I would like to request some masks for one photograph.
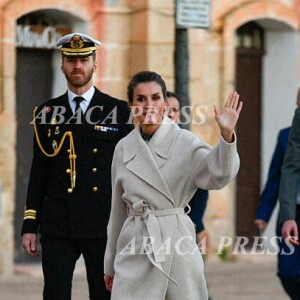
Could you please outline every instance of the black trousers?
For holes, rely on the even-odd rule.
[[[278,243],[279,247],[278,262],[278,275],[285,291],[289,296],[293,300],[300,300],[300,246],[295,246],[292,254],[290,249],[283,240]],[[298,226],[298,231],[300,227],[300,205],[297,205],[296,216],[296,222]],[[277,235],[281,237],[281,227],[278,226],[277,231]],[[282,254],[287,253],[288,255]]]
[[[60,238],[56,238],[41,236],[42,256],[42,263],[44,278],[44,283],[43,300],[71,300],[71,294],[73,274],[76,262],[82,253],[85,263],[89,290],[90,300],[110,300],[110,293],[106,290],[104,282],[104,271],[103,263],[106,244],[106,239],[75,240]]]
[[[300,276],[292,278],[280,278],[282,285],[284,288],[284,289],[289,296],[291,300],[300,300]]]

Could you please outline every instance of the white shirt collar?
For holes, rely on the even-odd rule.
[[[85,100],[80,103],[81,108],[84,114],[91,101],[95,92],[95,88],[93,85],[90,89],[83,94],[81,95],[77,95],[70,90],[68,89],[67,93],[68,95],[68,100],[71,108],[74,113],[76,105],[77,104],[73,100],[76,96],[80,96],[84,98]]]

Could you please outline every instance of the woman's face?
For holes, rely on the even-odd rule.
[[[153,125],[160,124],[163,118],[166,103],[162,91],[161,86],[155,82],[144,82],[146,83],[141,83],[136,86],[133,91],[133,101],[130,105],[132,109],[134,114],[139,122],[141,126],[146,125]]]
[[[180,105],[178,100],[174,97],[168,97],[167,100],[167,116],[175,122],[175,123],[179,124],[180,120]]]

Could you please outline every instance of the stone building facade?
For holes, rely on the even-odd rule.
[[[53,45],[53,39],[66,32],[75,31],[87,33],[104,42],[98,51],[98,70],[95,76],[95,83],[100,89],[125,100],[127,83],[132,74],[144,69],[154,70],[163,75],[170,90],[174,89],[174,0],[59,0],[0,0],[0,183],[0,274],[9,274],[13,269],[14,261],[22,261],[19,232],[30,164],[32,129],[29,124],[33,107],[65,91],[65,82],[60,71],[60,55]],[[290,124],[295,104],[295,97],[299,79],[299,41],[300,0],[212,0],[211,28],[207,29],[188,29],[190,66],[189,70],[189,88],[193,120],[191,130],[210,144],[217,144],[219,133],[213,117],[213,105],[222,106],[229,92],[237,88],[244,102],[243,119],[237,129],[241,154],[241,171],[236,181],[220,191],[212,191],[205,219],[213,246],[217,249],[221,237],[247,236],[256,235],[252,224],[259,194],[265,181],[278,130]],[[201,107],[201,119],[195,107]]]

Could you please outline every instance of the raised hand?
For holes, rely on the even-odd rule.
[[[215,117],[221,131],[221,133],[224,139],[228,142],[232,142],[233,140],[233,132],[239,118],[239,114],[240,114],[242,108],[243,102],[239,101],[239,94],[236,92],[232,92],[229,96],[227,100],[223,109],[220,109],[215,106],[214,105]]]

